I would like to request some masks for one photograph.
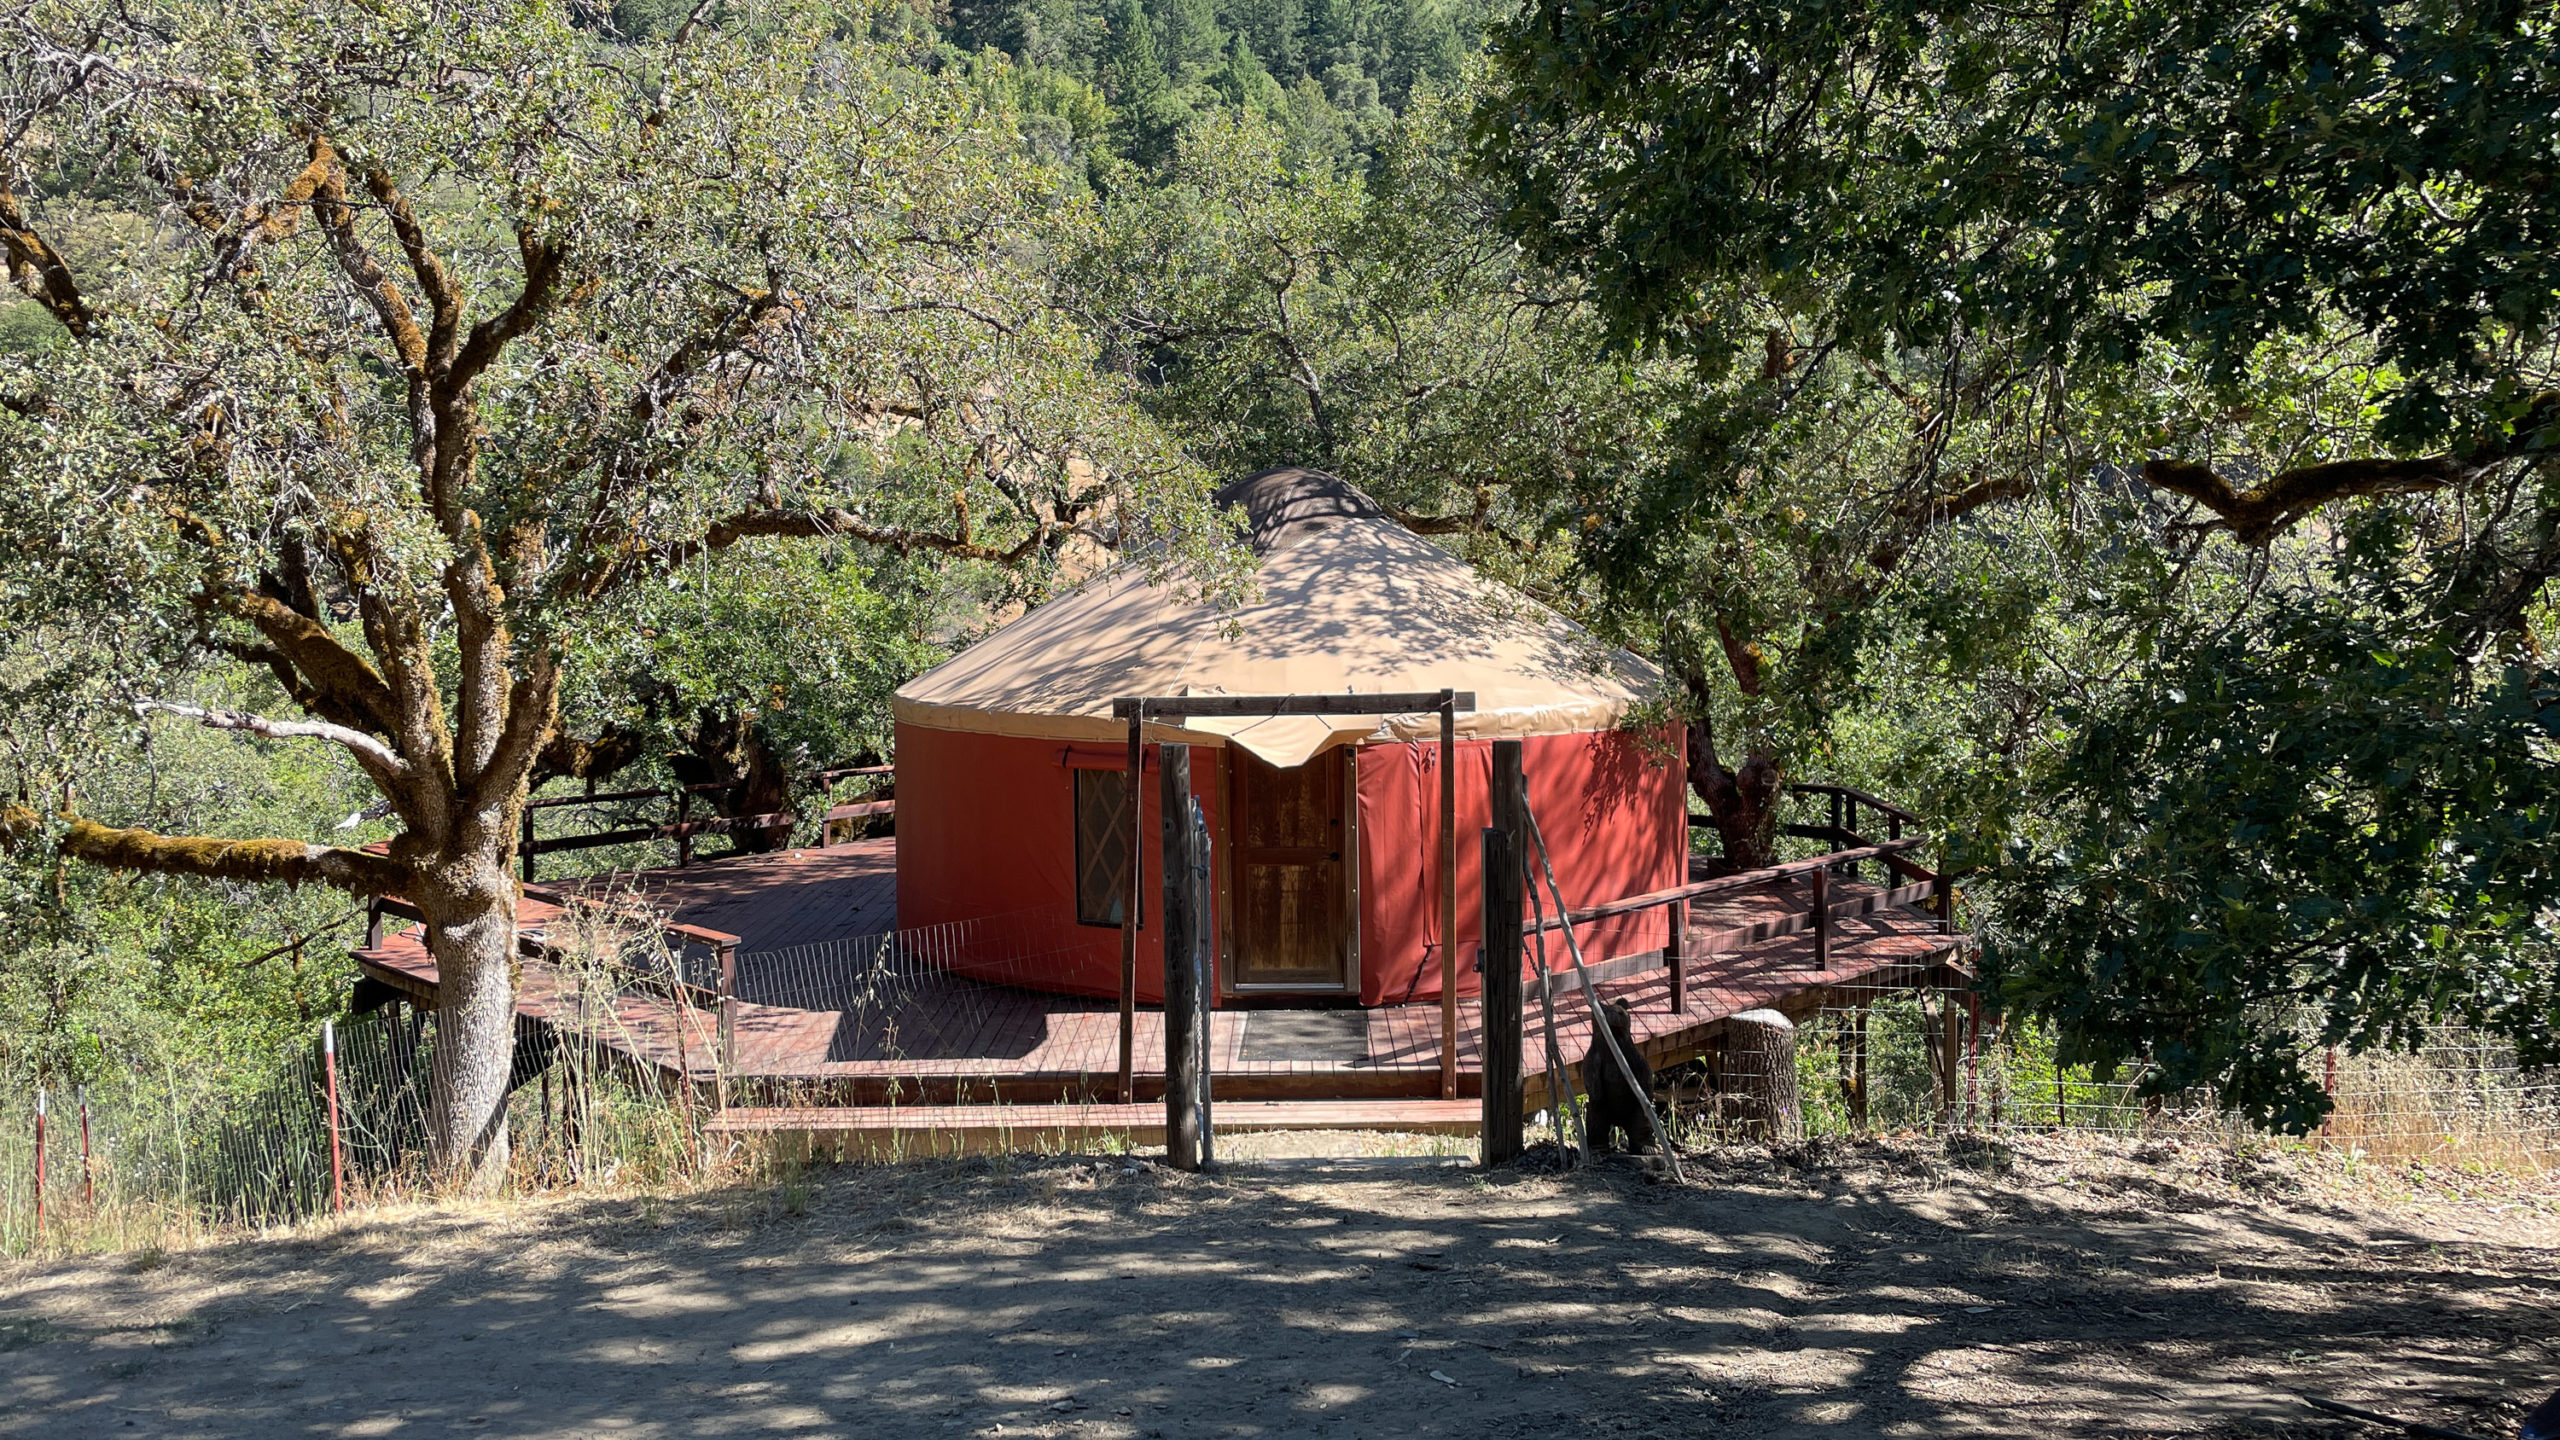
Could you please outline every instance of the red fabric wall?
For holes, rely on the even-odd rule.
[[[897,727],[897,925],[917,950],[937,955],[956,972],[1001,983],[1117,999],[1120,990],[1121,936],[1119,929],[1076,924],[1074,901],[1073,772],[1063,760],[1067,742],[948,731],[902,724]],[[1144,907],[1137,965],[1138,999],[1154,1005],[1162,1001],[1160,788],[1151,747],[1139,798]],[[1193,788],[1215,827],[1219,804],[1209,755],[1195,753]],[[1072,747],[1083,764],[1112,747],[1087,742]]]
[[[897,923],[912,947],[978,979],[1116,999],[1120,972],[1120,931],[1074,923],[1073,783],[1066,743],[897,726]],[[1590,733],[1526,738],[1523,755],[1531,796],[1569,906],[1581,906],[1679,884],[1685,844],[1684,776],[1673,736],[1651,751],[1632,733]],[[1439,785],[1436,744],[1363,745],[1357,753],[1361,1004],[1390,1004],[1439,996]],[[1479,989],[1473,968],[1480,935],[1480,831],[1486,823],[1491,741],[1458,744],[1459,985],[1463,994]],[[1145,911],[1139,945],[1138,998],[1161,1004],[1159,786],[1151,763],[1140,793]],[[1658,910],[1578,927],[1586,959],[1593,962],[1661,947],[1668,919]],[[1196,755],[1193,789],[1216,827],[1221,800],[1208,755]],[[1553,968],[1568,969],[1560,934],[1549,939]],[[1110,746],[1072,746],[1083,764]]]
[[[1675,735],[1664,735],[1650,749],[1635,733],[1610,731],[1525,738],[1522,758],[1531,800],[1569,908],[1682,884],[1686,843],[1685,773]],[[1365,745],[1358,753],[1362,1004],[1390,1004],[1438,996],[1441,990],[1439,889],[1440,795],[1436,743]],[[1459,991],[1471,995],[1481,987],[1474,968],[1481,937],[1481,831],[1488,822],[1491,741],[1462,741],[1454,748],[1457,767]],[[1657,910],[1577,926],[1587,963],[1659,949],[1667,940],[1668,912]],[[1570,969],[1561,932],[1548,936],[1551,969]]]

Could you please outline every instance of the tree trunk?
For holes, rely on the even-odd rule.
[[[473,866],[466,882],[451,887],[421,882],[412,898],[426,917],[428,944],[438,966],[439,984],[431,1078],[430,1143],[438,1175],[470,1194],[494,1194],[504,1183],[511,1153],[506,1118],[507,1086],[514,1049],[516,890],[502,860],[489,868]]]
[[[730,787],[707,794],[714,814],[727,818],[784,812],[791,806],[791,778],[749,718],[704,710],[686,752],[670,757],[680,785],[722,784]],[[733,831],[728,837],[737,852],[764,853],[788,846],[792,829],[779,826],[767,829]]]
[[[1724,767],[1717,756],[1709,723],[1699,719],[1688,726],[1688,764],[1691,787],[1706,804],[1720,841],[1726,866],[1733,871],[1761,869],[1776,864],[1777,801],[1783,787],[1783,775],[1771,752],[1755,749],[1738,772]]]
[[[1775,863],[1778,802],[1785,779],[1772,751],[1764,745],[1751,746],[1739,771],[1725,767],[1719,754],[1713,727],[1713,694],[1702,665],[1694,657],[1673,652],[1674,667],[1685,692],[1690,716],[1686,731],[1686,760],[1690,786],[1706,805],[1722,847],[1724,863],[1729,871],[1761,869]],[[1750,693],[1758,694],[1759,672],[1756,658],[1748,663],[1748,676],[1737,668],[1737,680]],[[1729,661],[1737,647],[1727,644]]]
[[[1796,1059],[1796,1027],[1784,1014],[1772,1009],[1755,1009],[1739,1013],[1728,1019],[1724,1075],[1731,1089],[1734,1115],[1744,1135],[1773,1147],[1797,1144],[1804,1138]]]

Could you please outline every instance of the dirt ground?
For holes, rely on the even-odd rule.
[[[1567,1176],[1414,1157],[1254,1160],[1196,1177],[1113,1157],[948,1161],[842,1168],[674,1198],[626,1195],[381,1212],[341,1226],[175,1253],[0,1267],[0,1436],[1202,1436],[2387,1435],[2289,1399],[2302,1391],[2494,1438],[2560,1381],[2560,1195],[2514,1179],[2433,1171],[2378,1173],[2273,1150],[2032,1139],[1878,1141],[1782,1157],[1737,1150],[1694,1161],[1689,1189],[1656,1183],[1630,1161]]]

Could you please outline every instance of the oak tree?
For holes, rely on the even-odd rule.
[[[431,1133],[448,1174],[485,1187],[503,1174],[518,889],[508,870],[529,775],[580,737],[560,732],[563,655],[632,589],[759,537],[827,536],[900,553],[1033,565],[1081,535],[1168,574],[1225,575],[1201,477],[1091,364],[1087,340],[1052,305],[1044,260],[1082,220],[978,86],[912,68],[853,10],[795,3],[700,5],[663,37],[621,45],[552,0],[370,5],[44,0],[14,10],[0,60],[0,233],[13,283],[45,307],[71,342],[14,357],[0,380],[0,499],[10,572],[131,627],[258,664],[299,715],[181,711],[214,728],[340,745],[379,790],[397,833],[379,850],[279,838],[180,835],[14,805],[0,831],[101,866],[401,894],[418,907],[440,972]],[[120,205],[150,222],[113,264],[77,271],[46,227],[77,202]]]

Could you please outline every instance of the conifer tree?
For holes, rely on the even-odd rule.
[[[1173,89],[1155,39],[1154,26],[1142,9],[1141,0],[1118,0],[1110,20],[1101,66],[1104,93],[1114,108],[1114,138],[1121,153],[1139,164],[1152,166],[1164,159],[1189,116]]]

